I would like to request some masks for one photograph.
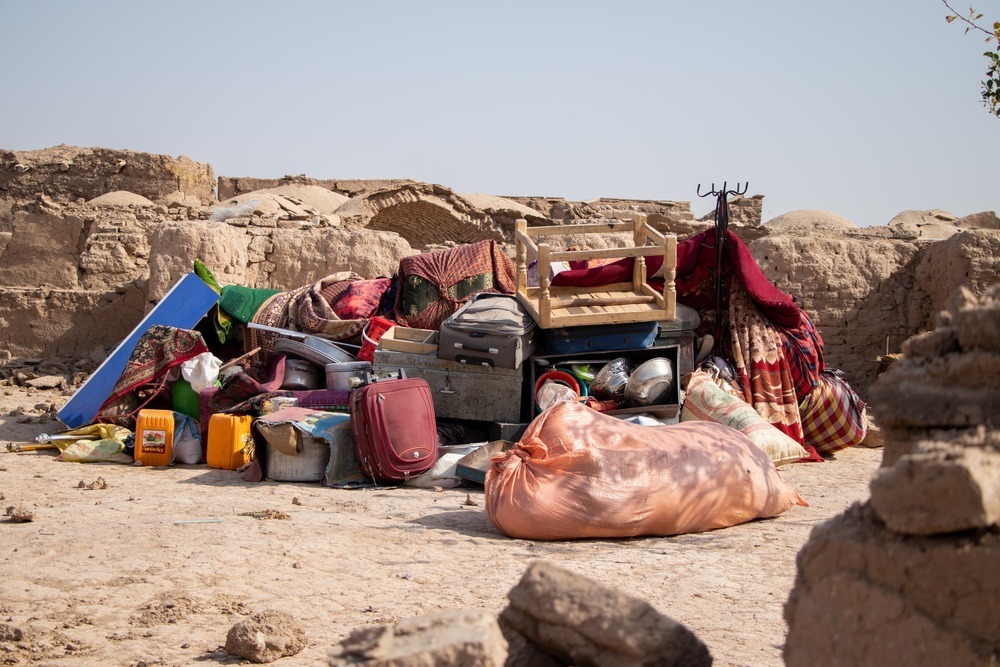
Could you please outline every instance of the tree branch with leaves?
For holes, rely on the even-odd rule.
[[[982,21],[984,14],[970,6],[967,13],[960,13],[952,7],[948,0],[941,0],[951,13],[944,18],[949,23],[957,21],[965,24],[965,35],[972,31],[985,34],[985,43],[994,45],[993,50],[988,50],[983,54],[989,61],[985,79],[982,83],[981,97],[984,105],[990,113],[1000,118],[1000,21],[993,21],[992,29],[983,26]]]

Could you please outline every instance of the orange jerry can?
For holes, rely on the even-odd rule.
[[[169,466],[173,459],[172,447],[174,431],[174,418],[172,410],[143,409],[138,412],[135,432],[134,459],[144,465],[155,466]]]
[[[250,429],[253,416],[247,415],[213,414],[210,418],[208,429],[208,439],[206,457],[206,461],[209,467],[223,469],[236,470],[251,460],[253,452],[254,441]]]

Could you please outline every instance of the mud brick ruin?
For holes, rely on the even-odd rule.
[[[185,158],[64,145],[37,151],[0,151],[0,315],[7,345],[1,353],[11,357],[100,357],[128,333],[144,312],[201,258],[226,283],[288,290],[338,270],[350,269],[365,277],[392,275],[402,257],[436,247],[491,238],[509,244],[516,218],[539,224],[627,218],[639,211],[681,238],[712,226],[712,219],[696,220],[688,202],[604,199],[578,203],[555,197],[510,197],[457,193],[444,186],[403,180],[318,180],[298,175],[275,180],[215,177],[212,166]],[[931,328],[950,295],[961,285],[979,294],[1000,278],[1000,220],[989,211],[958,219],[940,211],[905,211],[884,226],[860,228],[832,213],[800,210],[761,224],[761,195],[731,202],[731,229],[745,241],[771,283],[796,296],[824,334],[827,364],[842,371],[865,399],[881,355],[898,352],[904,340]],[[256,199],[253,214],[212,220],[213,212]],[[608,247],[628,244],[628,238],[603,238]]]
[[[1000,285],[978,298],[968,290],[959,291],[935,330],[909,339],[903,346],[904,356],[870,389],[885,436],[884,464],[871,483],[871,502],[855,506],[842,515],[818,527],[798,556],[798,577],[784,613],[790,629],[785,649],[786,665],[912,665],[917,655],[921,664],[961,665],[992,664],[1000,649],[1000,497]]]

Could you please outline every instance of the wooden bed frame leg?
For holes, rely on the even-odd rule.
[[[515,234],[516,274],[515,275],[515,287],[516,293],[523,294],[527,294],[527,276],[526,249],[518,234]],[[515,228],[516,232],[526,233],[527,229],[527,223],[525,219],[518,219],[515,224]]]
[[[539,243],[538,248],[539,299],[539,310],[542,320],[539,324],[542,328],[550,328],[551,305],[550,285],[551,279],[550,246],[546,243]]]
[[[663,268],[663,289],[664,307],[666,312],[667,318],[671,320],[676,319],[676,288],[675,284],[676,272],[676,257],[677,239],[675,235],[671,234],[664,237]]]

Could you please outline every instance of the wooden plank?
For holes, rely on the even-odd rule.
[[[662,248],[665,242],[665,235],[647,223],[644,226],[644,232],[647,240],[651,240]]]
[[[540,321],[541,319],[537,304],[537,300],[523,293],[518,293],[517,296],[518,300],[536,323]]]
[[[614,233],[631,231],[634,223],[628,222],[610,222],[608,223],[595,223],[573,224],[527,227],[527,233],[530,237],[535,238],[546,236],[561,236],[585,233]]]
[[[626,305],[654,303],[654,297],[643,295],[631,295],[627,296],[617,295],[616,296],[604,298],[591,296],[587,297],[582,296],[565,299],[552,299],[553,308],[566,308],[578,306],[601,306],[610,309],[619,308]]]
[[[663,251],[661,246],[644,246],[640,247],[628,247],[587,250],[577,250],[555,251],[550,254],[553,261],[567,261],[594,259],[606,259],[610,258],[619,259],[629,257],[635,257],[660,256]]]
[[[526,249],[531,250],[533,254],[537,254],[537,245],[529,235],[530,227],[526,230],[521,230],[519,229],[515,230],[515,243],[520,242],[524,245]]]

